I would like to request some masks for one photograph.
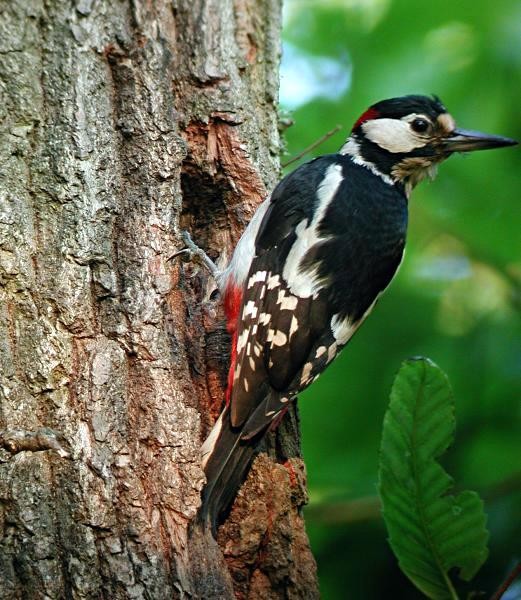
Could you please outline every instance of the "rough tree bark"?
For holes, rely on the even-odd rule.
[[[293,413],[256,463],[215,543],[191,537],[189,525],[199,504],[204,479],[198,449],[222,404],[228,346],[219,306],[209,298],[214,284],[190,265],[166,260],[181,247],[180,229],[189,228],[194,239],[223,264],[257,204],[278,177],[277,98],[280,15],[278,0],[0,0],[0,469],[0,599],[173,598],[313,598],[318,596],[314,565],[299,511],[306,500],[304,468],[299,456],[297,418]]]

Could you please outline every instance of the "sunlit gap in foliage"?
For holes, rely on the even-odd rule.
[[[280,104],[287,109],[294,109],[316,98],[324,98],[336,101],[350,88],[352,68],[346,52],[340,60],[319,56],[311,56],[287,42],[283,46],[283,54],[280,71]]]
[[[301,21],[304,14],[308,20],[313,19],[316,10],[327,10],[334,11],[341,18],[345,18],[347,22],[354,24],[360,29],[367,32],[371,31],[380,23],[387,13],[392,3],[391,0],[285,0],[283,7],[284,15],[284,25],[294,25],[293,20],[297,18]],[[307,23],[307,28],[309,29],[310,23]]]
[[[506,276],[493,266],[477,259],[469,254],[469,249],[460,241],[448,235],[442,235],[431,241],[411,262],[410,267],[413,277],[412,281],[420,282],[419,288],[425,295],[433,295],[439,298],[438,317],[438,326],[444,334],[454,336],[467,334],[477,325],[480,319],[486,317],[503,320],[513,317],[512,301],[514,290],[512,284]]]
[[[426,36],[424,42],[424,47],[430,63],[438,70],[443,69],[450,71],[458,71],[468,66],[473,63],[477,56],[477,48],[478,44],[477,35],[474,29],[467,23],[452,21],[430,31]]]
[[[293,110],[315,99],[321,98],[337,102],[351,87],[353,68],[351,58],[345,45],[339,46],[334,55],[327,56],[310,53],[286,40],[283,44],[283,50],[280,74],[280,102],[283,108]],[[286,0],[283,5],[284,27],[311,27],[312,23],[302,23],[315,17],[313,9],[322,8],[336,11],[340,18],[344,18],[351,23],[356,20],[364,30],[372,30],[381,20],[387,11],[391,0]]]
[[[449,21],[438,27],[433,28],[426,32],[420,45],[406,48],[394,58],[393,67],[382,74],[379,83],[381,89],[395,90],[396,86],[396,74],[400,73],[399,82],[400,89],[415,90],[422,90],[426,93],[440,92],[446,85],[448,74],[464,71],[476,61],[479,54],[479,44],[483,42],[470,24],[457,21]],[[423,59],[418,60],[419,54]]]

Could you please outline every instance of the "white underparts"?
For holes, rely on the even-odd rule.
[[[300,221],[295,231],[297,237],[288,254],[283,271],[283,277],[292,293],[301,298],[307,298],[315,294],[326,283],[318,279],[318,264],[310,271],[302,271],[301,264],[308,251],[317,244],[324,242],[327,238],[320,235],[319,226],[343,179],[342,172],[342,166],[338,164],[333,164],[328,167],[324,178],[317,191],[318,204],[310,224],[308,220]]]
[[[255,254],[255,242],[261,224],[267,209],[270,203],[270,196],[268,196],[258,208],[248,226],[239,240],[229,264],[222,274],[219,280],[219,286],[221,290],[225,290],[230,277],[233,276],[233,281],[235,285],[240,287],[244,284],[249,272],[252,260]],[[261,272],[256,276],[260,277],[265,272]],[[250,279],[249,284],[253,284]]]
[[[222,428],[223,416],[225,411],[223,411],[216,422],[210,433],[204,442],[201,447],[202,461],[203,469],[206,465],[207,461],[212,453],[216,443],[218,439]]]

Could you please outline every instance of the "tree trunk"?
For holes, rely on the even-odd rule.
[[[296,413],[290,414],[277,437],[268,439],[268,452],[257,460],[216,542],[190,526],[198,508],[204,479],[198,449],[222,405],[229,347],[219,303],[209,297],[216,285],[191,265],[167,258],[182,247],[179,230],[185,228],[223,266],[253,210],[278,177],[279,145],[276,108],[280,18],[279,0],[0,0],[0,599],[122,598],[314,598],[318,596],[314,565],[299,511],[306,500],[304,467],[299,456]]]

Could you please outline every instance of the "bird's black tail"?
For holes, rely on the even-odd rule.
[[[262,435],[256,435],[243,440],[245,426],[233,428],[230,421],[229,409],[225,408],[219,418],[202,447],[203,461],[207,482],[202,494],[202,503],[198,515],[199,520],[210,524],[215,533],[219,516],[229,508],[248,472],[250,466],[258,450]]]

